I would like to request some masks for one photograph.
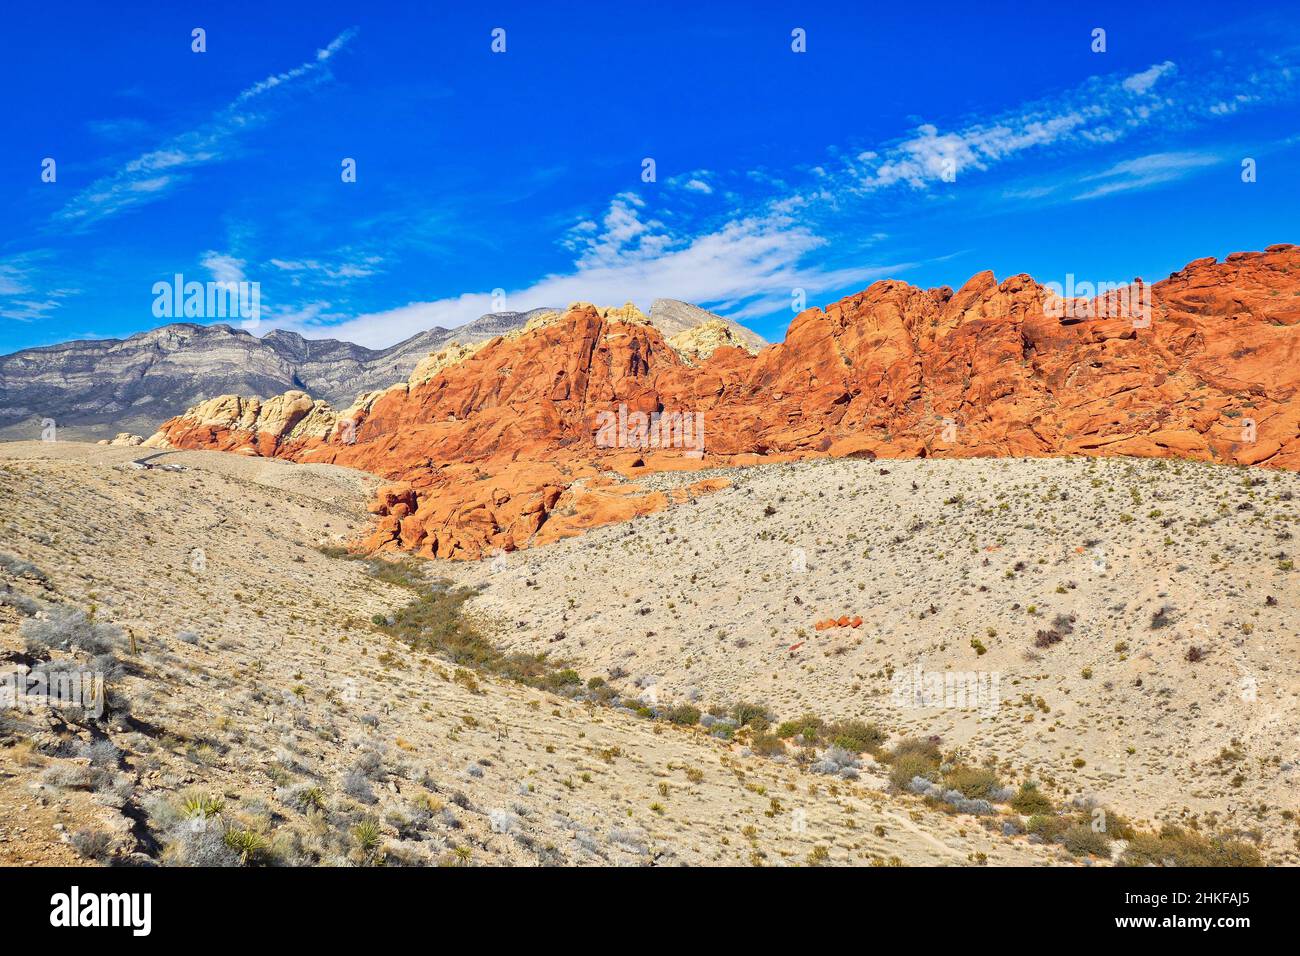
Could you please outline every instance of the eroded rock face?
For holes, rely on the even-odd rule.
[[[1264,251],[1195,261],[1118,309],[1113,296],[1063,305],[1027,276],[976,275],[960,289],[921,289],[893,280],[795,318],[784,341],[754,354],[726,342],[727,329],[697,328],[690,343],[670,342],[634,308],[602,309],[583,303],[446,361],[432,361],[408,382],[368,396],[340,416],[298,391],[262,404],[222,396],[167,422],[151,442],[353,465],[402,483],[375,503],[378,526],[368,546],[408,548],[430,556],[466,558],[537,544],[671,505],[671,496],[615,481],[609,477],[826,455],[866,457],[1100,455],[1174,456],[1300,469],[1300,248],[1282,244]],[[714,489],[705,483],[677,493],[682,498]]]
[[[680,334],[707,324],[718,323],[726,327],[734,344],[752,353],[756,353],[768,344],[762,337],[735,321],[713,314],[695,305],[678,300],[660,298],[652,302],[649,319],[670,340]]]

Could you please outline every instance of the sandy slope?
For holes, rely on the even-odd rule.
[[[264,843],[258,858],[290,863],[395,862],[562,864],[801,863],[822,846],[830,863],[991,864],[1071,862],[1060,850],[1002,834],[999,824],[935,809],[910,796],[885,795],[883,773],[868,762],[859,781],[838,781],[757,756],[695,729],[678,728],[481,677],[475,679],[382,635],[370,621],[407,601],[408,592],[372,579],[359,563],[328,557],[317,548],[361,529],[371,478],[354,471],[202,452],[171,453],[153,460],[185,471],[131,469],[140,449],[22,442],[0,449],[0,610],[0,671],[22,664],[24,600],[94,609],[95,620],[129,628],[137,645],[113,648],[127,672],[113,686],[130,701],[130,714],[107,721],[105,739],[118,750],[90,750],[91,737],[49,711],[5,715],[0,731],[0,863],[63,863],[76,858],[65,837],[77,831],[102,832],[111,859],[213,859],[229,852],[204,842],[179,810],[182,793],[200,794],[223,805],[207,826],[248,832]],[[673,522],[694,522],[740,510],[719,543],[734,543],[761,525],[745,512],[762,499],[741,489],[716,512],[701,509],[626,528],[529,556],[557,559],[539,589],[491,588],[484,603],[525,600],[538,614],[519,637],[548,632],[569,598],[616,617],[628,591],[666,613],[671,596],[655,589],[662,559],[635,543],[670,536]],[[691,677],[719,694],[751,667],[732,643],[710,640],[724,654],[700,654]],[[643,660],[668,675],[695,630],[660,651],[646,641]],[[622,556],[565,588],[588,546]],[[576,629],[568,650],[601,663],[626,649],[604,650],[593,628],[580,647]],[[724,586],[733,613],[760,592],[755,582]],[[291,796],[313,786],[321,809],[303,813]],[[772,686],[759,684],[775,705],[788,703]],[[809,700],[820,679],[816,669],[805,676]],[[380,852],[362,835],[377,826]],[[830,556],[812,552],[812,575]],[[775,612],[781,593],[766,589]]]
[[[993,757],[1012,777],[1042,778],[1053,797],[1092,795],[1142,821],[1180,820],[1261,837],[1270,860],[1296,863],[1300,725],[1300,589],[1293,569],[1300,475],[1285,472],[1152,460],[983,460],[825,461],[726,472],[736,486],[694,503],[548,547],[451,569],[463,581],[488,587],[474,603],[513,646],[563,655],[585,673],[626,672],[623,687],[654,682],[659,702],[761,700],[787,718],[809,710],[825,718],[861,716],[899,733],[938,734],[980,761]],[[900,706],[889,675],[919,666],[926,671],[998,673],[999,703],[993,710]],[[864,617],[863,627],[815,631],[816,621],[847,614]],[[1054,630],[1062,640],[1036,649],[1037,632]]]

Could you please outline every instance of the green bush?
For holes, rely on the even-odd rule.
[[[1232,867],[1263,867],[1263,861],[1257,848],[1249,843],[1217,837],[1207,837],[1172,826],[1166,826],[1157,834],[1134,834],[1119,861],[1120,866]]]
[[[753,734],[750,744],[751,751],[761,756],[770,757],[786,753],[786,747],[781,738],[772,733],[758,732]]]
[[[1105,834],[1094,831],[1091,826],[1085,823],[1075,823],[1060,834],[1058,842],[1070,853],[1075,856],[1093,855],[1098,856],[1109,856],[1111,840]]]
[[[891,764],[890,782],[897,789],[906,790],[913,777],[919,776],[934,780],[941,762],[941,755],[937,744],[932,741],[921,738],[908,738],[899,742],[884,759]]]
[[[1032,781],[1025,781],[1010,803],[1011,808],[1020,814],[1029,815],[1039,815],[1051,813],[1053,809],[1053,805],[1050,799],[1039,791],[1036,783]]]
[[[1034,834],[1049,842],[1056,843],[1071,825],[1069,818],[1050,813],[1032,815],[1026,826],[1027,832]]]
[[[776,731],[776,735],[783,739],[796,738],[796,742],[807,745],[813,744],[819,739],[824,723],[819,717],[811,714],[806,714],[796,720],[786,721],[780,724]]]
[[[702,712],[697,708],[689,704],[680,704],[668,710],[663,716],[671,723],[684,726],[692,726],[698,723]]]
[[[837,722],[826,729],[825,736],[832,744],[855,753],[869,752],[873,754],[877,752],[887,735],[874,724],[853,720]]]
[[[742,702],[732,706],[731,715],[739,726],[754,726],[761,723],[754,729],[766,730],[771,720],[771,716],[766,707],[760,704]]]
[[[944,775],[943,782],[946,787],[959,791],[966,797],[972,799],[986,798],[992,790],[1000,786],[1000,782],[995,772],[985,768],[959,765]]]

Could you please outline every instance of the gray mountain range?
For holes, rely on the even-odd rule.
[[[60,437],[83,440],[109,438],[122,431],[150,435],[162,422],[207,398],[230,393],[266,398],[297,388],[344,408],[360,393],[385,388],[408,377],[419,360],[453,340],[466,344],[488,340],[518,328],[545,309],[490,313],[455,329],[431,328],[385,349],[375,350],[335,339],[307,339],[291,331],[274,330],[261,337],[226,324],[206,325],[174,323],[122,339],[79,340],[0,355],[0,440],[39,439],[45,419],[53,419]],[[668,336],[718,316],[680,301],[656,299],[650,317]],[[763,339],[725,319],[749,343],[761,348]]]

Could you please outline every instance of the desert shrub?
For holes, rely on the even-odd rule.
[[[416,803],[408,807],[394,809],[387,814],[386,821],[396,831],[400,840],[420,840],[421,836],[429,827],[432,821],[432,808],[427,804]]]
[[[355,769],[345,773],[340,785],[342,792],[361,803],[368,804],[373,804],[377,802],[377,798],[374,794],[369,780],[365,774]]]
[[[874,724],[855,720],[835,722],[825,730],[825,737],[835,745],[856,753],[868,752],[873,754],[877,752],[887,735]]]
[[[580,685],[582,684],[582,679],[575,669],[569,668],[565,668],[551,674],[546,681],[547,685],[556,688],[561,688]]]
[[[1103,831],[1111,840],[1131,840],[1137,832],[1130,820],[1117,813],[1107,810],[1103,819],[1104,825]]]
[[[29,653],[44,654],[53,648],[81,651],[90,654],[108,653],[121,645],[122,637],[120,629],[112,625],[94,622],[80,609],[63,606],[49,608],[44,617],[26,619],[21,623],[19,632]]]
[[[225,842],[224,835],[218,827],[193,828],[182,825],[174,829],[164,851],[164,860],[175,865],[198,867],[233,867],[240,865],[240,855]]]
[[[752,726],[760,730],[766,730],[772,719],[769,711],[764,705],[755,703],[741,702],[734,705],[731,710],[731,715],[739,726]]]
[[[5,552],[0,552],[0,566],[16,577],[30,577],[43,582],[48,580],[47,576],[42,570],[32,563]]]
[[[890,782],[897,790],[908,790],[914,777],[931,778],[936,775],[941,762],[941,757],[937,743],[923,738],[906,738],[898,743],[884,758],[891,765]]]
[[[1036,814],[1030,817],[1026,825],[1027,832],[1038,836],[1048,842],[1056,843],[1071,825],[1070,818],[1052,813]]]
[[[984,798],[1001,785],[996,774],[987,768],[958,765],[944,775],[943,781],[946,787],[959,791],[963,796],[971,799]]]
[[[1039,790],[1037,784],[1033,781],[1024,781],[1019,790],[1010,802],[1010,807],[1018,813],[1025,815],[1039,815],[1051,813],[1053,809],[1053,805],[1050,799]]]
[[[663,716],[671,723],[683,726],[692,726],[699,722],[701,715],[700,710],[691,704],[680,704],[669,709]]]
[[[262,862],[269,847],[268,842],[260,835],[252,830],[242,829],[229,829],[222,836],[223,843],[237,856],[240,865],[247,866]]]
[[[42,776],[43,782],[52,787],[90,791],[103,791],[112,786],[114,778],[111,772],[102,768],[77,764],[58,763],[47,768]]]
[[[1173,826],[1164,826],[1158,834],[1142,833],[1134,834],[1119,861],[1120,866],[1235,867],[1258,867],[1264,864],[1257,848],[1249,843],[1212,836],[1208,837]]]
[[[306,813],[313,809],[320,810],[324,808],[325,802],[324,792],[320,787],[300,784],[290,788],[285,794],[284,802],[301,812]]]
[[[1063,639],[1063,636],[1057,629],[1038,629],[1034,642],[1034,646],[1040,648],[1046,648],[1058,643]]]
[[[846,749],[833,745],[826,748],[819,759],[810,764],[809,769],[815,773],[838,775],[850,779],[856,779],[860,763],[855,753]]]
[[[24,616],[31,617],[39,613],[43,607],[42,603],[23,594],[12,591],[7,585],[0,583],[0,606],[11,606]]]
[[[117,767],[123,752],[108,740],[99,740],[83,745],[79,748],[79,756],[88,758],[92,766],[106,768]]]
[[[766,732],[755,732],[750,741],[750,749],[759,756],[772,757],[784,754],[786,750],[784,742],[774,734]]]
[[[1151,614],[1149,626],[1152,630],[1160,629],[1169,626],[1172,622],[1176,609],[1169,605],[1163,605],[1156,611]]]
[[[1087,823],[1075,823],[1067,828],[1059,835],[1058,842],[1070,853],[1075,856],[1093,855],[1098,856],[1109,856],[1111,840],[1106,834],[1093,830]]]
[[[824,723],[820,718],[812,714],[806,714],[797,719],[783,722],[776,728],[776,735],[783,739],[794,739],[796,743],[807,745],[814,744],[820,736]]]
[[[382,754],[373,749],[368,749],[360,754],[353,768],[369,778],[375,778],[382,771],[383,759]]]
[[[111,837],[101,830],[79,829],[70,836],[70,842],[74,850],[84,858],[94,860],[102,860],[108,855],[111,848]]]

